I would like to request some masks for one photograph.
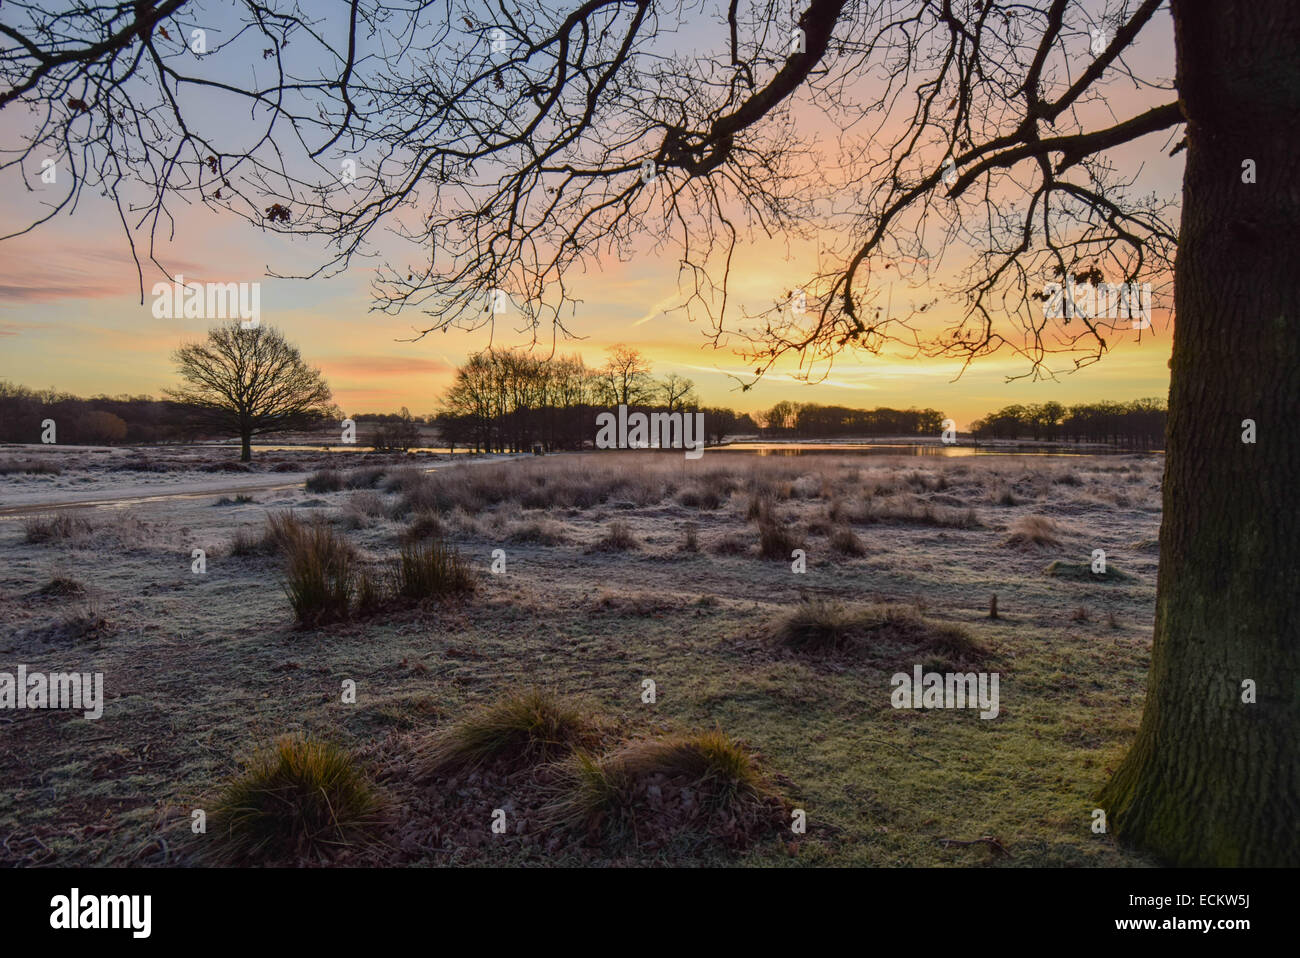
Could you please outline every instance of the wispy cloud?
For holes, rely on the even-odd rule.
[[[364,376],[371,375],[403,375],[446,374],[454,371],[454,366],[443,361],[413,357],[377,356],[358,356],[325,359],[318,362],[324,372]]]

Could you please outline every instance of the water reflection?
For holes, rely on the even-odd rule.
[[[976,446],[962,445],[887,443],[754,443],[735,443],[719,448],[710,448],[709,453],[735,452],[769,456],[799,456],[825,454],[961,457],[984,455],[1052,456],[1056,457],[1137,454],[1160,454],[1163,450],[1132,450],[1059,446],[1038,446],[1032,447],[989,445]]]

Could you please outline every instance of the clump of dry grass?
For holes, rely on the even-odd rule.
[[[615,612],[632,615],[642,618],[658,616],[678,610],[680,606],[676,599],[657,594],[642,592],[631,593],[602,590],[592,602],[591,607],[593,611]]]
[[[386,467],[364,466],[350,470],[343,474],[343,484],[348,489],[375,489],[380,485],[386,474]]]
[[[803,538],[793,529],[771,517],[759,520],[759,552],[764,559],[789,560],[793,551],[804,546]]]
[[[349,753],[331,744],[300,738],[284,738],[272,750],[256,754],[243,772],[223,789],[212,808],[211,823],[219,840],[211,841],[213,855],[229,863],[280,861],[302,857],[321,859],[344,847],[372,840],[386,818],[387,806]]]
[[[306,527],[300,527],[287,551],[287,569],[283,587],[300,625],[311,627],[348,617],[350,611],[353,586],[356,573],[355,554],[350,545],[322,521]]]
[[[62,475],[62,470],[58,465],[42,460],[8,458],[0,461],[0,475],[22,474],[35,475],[45,474],[52,475]]]
[[[402,540],[406,542],[415,542],[434,537],[443,537],[445,533],[445,525],[440,516],[434,512],[420,512],[415,515],[410,523],[402,533]]]
[[[674,486],[673,477],[681,471],[653,456],[621,456],[613,457],[584,457],[578,461],[540,460],[470,466],[457,465],[403,483],[402,494],[396,507],[402,513],[427,509],[443,512],[459,507],[474,515],[508,502],[526,509],[588,509],[602,503],[620,499],[641,507],[661,502]]]
[[[964,510],[939,506],[910,497],[896,496],[870,501],[855,520],[868,523],[883,522],[898,522],[949,528],[972,529],[981,527],[978,515],[970,508]]]
[[[679,550],[689,553],[699,553],[698,525],[693,522],[686,522],[683,528],[684,538]]]
[[[476,585],[471,569],[456,550],[438,539],[409,543],[401,548],[394,579],[394,593],[400,597],[413,600],[440,599],[474,592]]]
[[[100,637],[111,631],[112,626],[103,614],[97,601],[93,599],[84,603],[82,607],[64,615],[54,622],[36,631],[35,636],[44,642],[72,643],[86,641]]]
[[[682,841],[697,844],[702,834],[739,848],[785,824],[785,804],[760,771],[757,757],[747,747],[719,730],[634,741],[602,757],[580,750],[558,767],[558,779],[542,817],[550,823],[618,846],[634,841],[639,849],[663,847]]]
[[[251,496],[241,494],[234,497],[226,496],[222,496],[213,503],[213,507],[224,507],[226,506],[252,504],[256,501]]]
[[[862,556],[866,554],[866,547],[850,527],[841,527],[832,534],[829,540],[829,545],[832,551],[840,555],[853,556]]]
[[[1010,535],[1002,543],[1007,546],[1026,548],[1055,547],[1060,545],[1060,529],[1053,520],[1042,516],[1023,516],[1016,519],[1009,528]]]
[[[715,510],[721,507],[724,500],[717,490],[708,488],[699,483],[694,483],[684,488],[677,496],[678,503],[686,507],[704,510]]]
[[[615,520],[609,524],[605,536],[591,545],[588,551],[597,552],[630,551],[640,549],[640,544],[633,534],[628,523],[621,520]]]
[[[1011,487],[1004,482],[999,482],[991,488],[989,495],[989,501],[997,505],[1013,507],[1021,504],[1021,500],[1017,497]]]
[[[97,527],[87,517],[80,514],[67,511],[62,511],[49,515],[32,515],[23,520],[24,537],[27,543],[65,542],[86,537]]]
[[[562,524],[556,521],[547,519],[537,519],[514,524],[509,530],[506,537],[509,542],[545,545],[559,545],[568,541],[568,537]]]
[[[913,471],[902,478],[903,482],[910,488],[916,491],[925,491],[932,492],[945,490],[950,486],[947,477],[943,472],[936,474],[928,474],[917,471]]]
[[[731,532],[714,541],[710,549],[714,554],[728,556],[744,555],[748,553],[750,548],[749,542],[742,536]]]
[[[266,539],[264,532],[258,532],[253,527],[245,525],[237,529],[228,548],[230,556],[244,557],[264,554]]]
[[[304,533],[306,526],[290,511],[269,514],[262,543],[263,552],[288,554],[296,545]]]
[[[313,493],[327,493],[336,492],[344,488],[344,478],[342,473],[332,468],[327,468],[313,473],[305,482],[306,490]]]
[[[475,767],[488,762],[502,762],[515,767],[554,761],[579,748],[597,748],[602,742],[603,723],[590,715],[582,706],[567,702],[551,691],[534,688],[507,693],[437,733],[420,749],[417,761],[420,777],[424,778],[459,769]]]
[[[360,491],[350,496],[343,509],[343,521],[350,528],[355,529],[368,528],[374,520],[384,515],[385,511],[385,504],[382,498],[377,493],[370,491]]]
[[[1104,582],[1118,582],[1131,580],[1133,576],[1124,572],[1118,567],[1112,563],[1107,563],[1105,572],[1093,572],[1091,563],[1086,562],[1078,563],[1071,563],[1055,560],[1044,569],[1044,574],[1056,578],[1062,578],[1077,581]]]
[[[979,661],[988,655],[965,629],[931,620],[913,609],[898,605],[880,605],[849,607],[835,599],[807,598],[777,622],[773,638],[778,645],[794,651],[813,654],[844,651],[889,652],[908,650],[918,653],[942,654],[961,661]]]
[[[385,471],[383,485],[383,491],[389,493],[405,493],[410,489],[422,484],[427,476],[424,471],[411,466],[405,466]]]
[[[773,518],[774,502],[771,493],[764,492],[751,496],[747,506],[745,516],[748,521],[769,521]]]
[[[61,575],[55,575],[43,586],[35,591],[32,595],[43,598],[65,598],[83,596],[86,592],[86,588],[80,581]]]

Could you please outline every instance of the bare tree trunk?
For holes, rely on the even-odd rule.
[[[241,462],[247,462],[251,461],[251,438],[252,434],[250,429],[241,429]]]
[[[1292,0],[1239,0],[1211,3],[1173,0],[1179,89],[1188,123],[1181,231],[1175,278],[1176,330],[1174,335],[1155,632],[1145,711],[1136,742],[1102,794],[1101,804],[1116,835],[1177,864],[1300,865],[1300,524],[1294,500],[1300,457],[1295,431],[1300,418],[1300,280],[1295,253],[1300,244],[1300,174],[1292,125],[1300,111],[1300,6]],[[1256,423],[1258,442],[1243,443],[1243,419]],[[1253,161],[1258,182],[1243,182],[1243,163]]]

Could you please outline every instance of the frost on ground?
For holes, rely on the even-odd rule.
[[[716,450],[693,462],[676,453],[596,453],[459,465],[282,452],[228,475],[213,454],[188,454],[164,473],[124,467],[169,459],[155,450],[86,450],[60,459],[26,449],[20,459],[56,459],[60,472],[0,475],[0,662],[0,670],[103,672],[106,702],[98,722],[74,712],[0,711],[0,861],[9,864],[195,864],[223,838],[191,833],[192,810],[208,808],[254,750],[294,734],[347,748],[392,810],[374,846],[338,845],[323,858],[338,863],[428,864],[670,862],[866,865],[1147,863],[1091,831],[1093,797],[1131,740],[1140,718],[1154,610],[1162,458],[1156,456],[911,458],[829,455],[773,458]],[[609,845],[556,831],[541,812],[558,771],[479,768],[430,782],[412,772],[430,738],[510,689],[539,686],[587,702],[619,730],[615,750],[717,727],[752,755],[785,804],[806,813],[805,835],[776,829],[740,843],[703,830],[697,841]],[[408,545],[444,537],[472,565],[478,589],[453,601],[391,604],[313,630],[299,627],[283,587],[284,561],[264,540],[268,517],[290,512],[305,523],[319,518],[350,543],[356,567],[383,577]],[[990,722],[971,711],[891,708],[891,674],[968,663],[1000,674],[1000,713]],[[853,640],[816,654],[779,639],[791,612],[813,602],[868,626]],[[905,642],[853,610],[879,608],[911,629]],[[80,491],[112,505],[40,512]],[[694,793],[667,773],[651,795]],[[1088,576],[1097,549],[1116,575]],[[156,475],[187,495],[160,498]],[[931,635],[960,637],[960,651],[924,638]],[[510,821],[502,835],[491,830],[497,809]],[[356,703],[343,702],[344,683],[355,682]],[[195,572],[194,549],[203,549],[206,572]]]

